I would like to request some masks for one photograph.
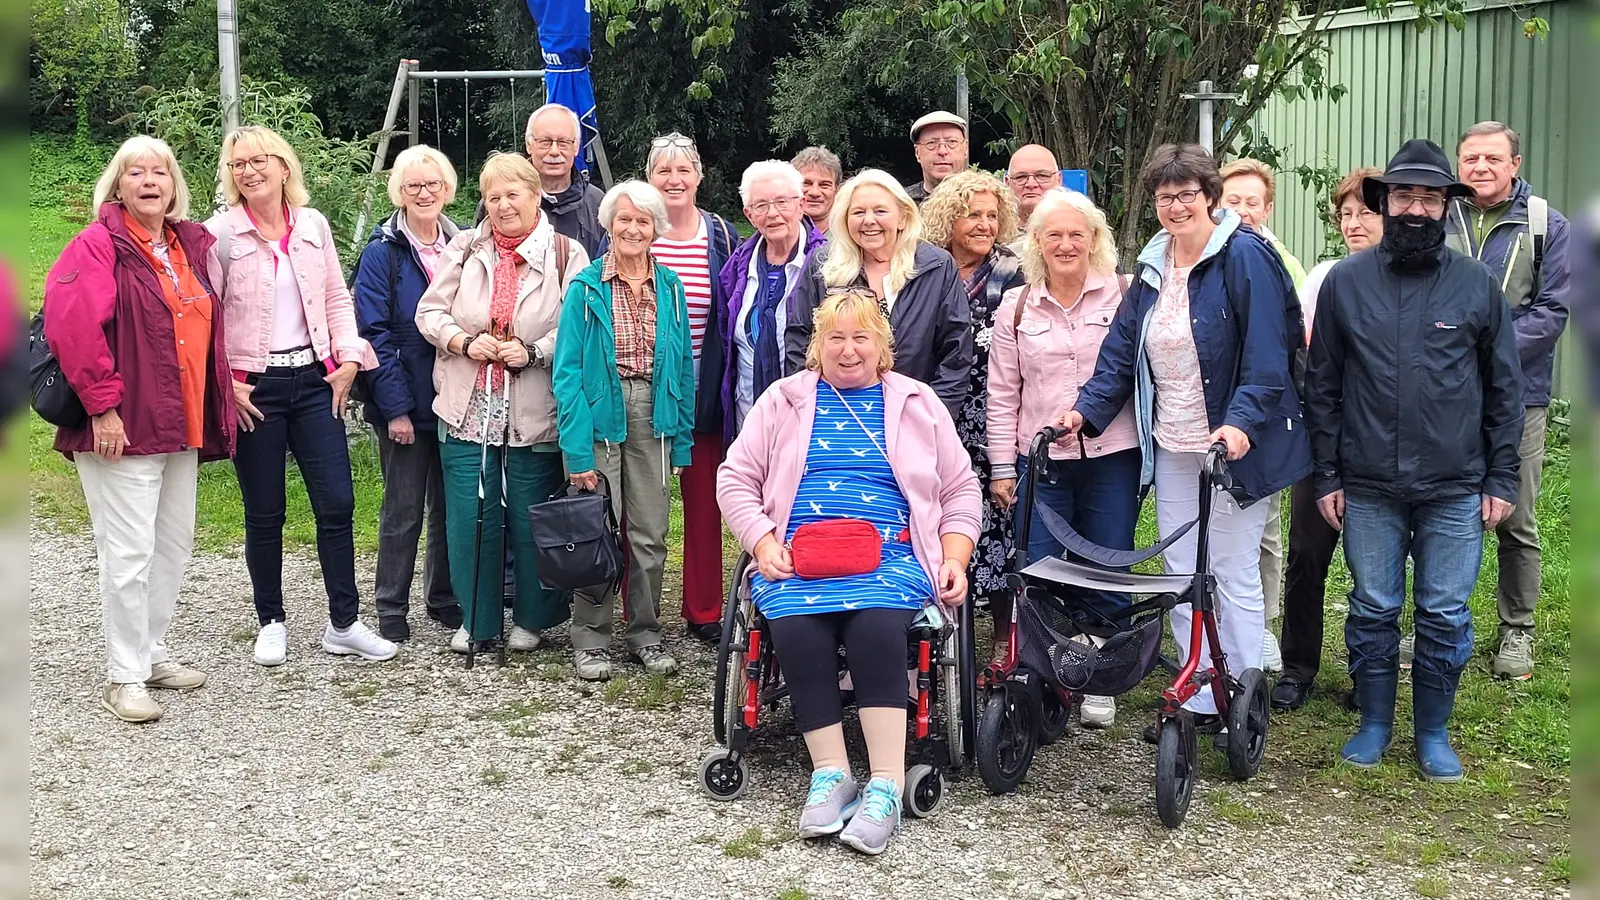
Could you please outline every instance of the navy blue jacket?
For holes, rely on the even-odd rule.
[[[1310,475],[1312,464],[1302,405],[1291,377],[1291,360],[1304,334],[1299,303],[1289,275],[1276,251],[1227,210],[1188,279],[1192,324],[1210,429],[1232,424],[1250,439],[1251,450],[1228,466],[1235,484],[1231,493],[1242,506],[1268,496]],[[1149,319],[1158,298],[1170,236],[1162,230],[1148,243],[1138,258],[1137,276],[1121,304],[1101,347],[1095,373],[1080,391],[1074,408],[1084,416],[1084,432],[1092,437],[1108,426],[1132,396],[1143,462],[1141,488],[1153,481],[1154,459],[1153,419],[1155,386],[1144,349]]]
[[[417,430],[436,430],[436,418],[432,409],[435,348],[421,336],[414,322],[418,302],[430,283],[417,252],[399,226],[400,210],[375,227],[357,263],[352,289],[359,332],[371,345],[379,361],[376,369],[361,374],[366,420],[378,427],[401,415],[408,415]],[[438,222],[447,239],[457,234],[458,227],[445,216]]]

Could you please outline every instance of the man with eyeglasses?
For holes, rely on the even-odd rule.
[[[541,210],[548,216],[555,231],[579,242],[592,260],[599,257],[605,233],[599,222],[598,210],[605,193],[576,171],[575,164],[580,145],[581,127],[578,115],[562,104],[550,103],[536,109],[529,117],[525,132],[525,151],[541,178]],[[480,202],[475,221],[481,222],[484,216],[484,208]]]
[[[1026,144],[1016,150],[1009,160],[1005,181],[1017,200],[1019,211],[1019,223],[1022,233],[1009,247],[1014,252],[1020,254],[1026,241],[1027,225],[1036,207],[1047,191],[1062,186],[1061,172],[1056,159],[1048,148],[1039,144]]]
[[[1485,532],[1505,521],[1518,499],[1519,442],[1523,431],[1523,386],[1512,316],[1494,277],[1482,264],[1446,246],[1444,220],[1447,198],[1472,196],[1471,189],[1455,180],[1443,150],[1428,140],[1404,143],[1383,173],[1363,179],[1365,205],[1384,214],[1380,243],[1331,268],[1323,281],[1312,331],[1305,406],[1313,453],[1315,494],[1322,518],[1342,533],[1352,584],[1344,636],[1360,714],[1360,728],[1341,750],[1341,761],[1360,768],[1376,767],[1393,740],[1401,637],[1399,621],[1406,594],[1408,556],[1413,565],[1416,640],[1412,679],[1415,750],[1422,776],[1429,781],[1458,782],[1464,774],[1446,731],[1462,672],[1473,651],[1473,626],[1468,601],[1481,567]]]
[[[907,192],[919,206],[944,178],[968,168],[968,124],[965,119],[952,113],[940,110],[928,113],[917,120],[909,130],[916,158],[922,170],[922,180],[904,186]]]
[[[1498,530],[1498,582],[1499,646],[1490,668],[1496,677],[1518,680],[1531,679],[1534,665],[1534,613],[1540,590],[1541,555],[1535,508],[1540,489],[1556,344],[1567,323],[1569,307],[1568,221],[1545,200],[1534,195],[1528,182],[1518,176],[1522,160],[1518,133],[1502,123],[1488,120],[1467,128],[1457,145],[1457,174],[1472,190],[1472,196],[1452,201],[1446,218],[1447,246],[1485,262],[1498,282],[1509,305],[1524,376],[1525,423],[1520,448],[1522,462],[1517,507]]]

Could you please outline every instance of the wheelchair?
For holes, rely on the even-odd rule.
[[[971,603],[967,601],[950,614],[937,604],[920,612],[908,632],[908,675],[914,675],[914,697],[908,688],[908,766],[902,792],[903,811],[920,819],[934,814],[946,798],[948,779],[967,766],[975,740],[977,687]],[[745,794],[750,778],[747,752],[764,710],[774,712],[788,693],[764,618],[755,607],[749,588],[754,563],[749,553],[743,551],[735,565],[726,598],[714,683],[712,731],[717,745],[703,756],[698,769],[700,787],[712,799],[729,802]],[[846,672],[840,651],[840,676]]]

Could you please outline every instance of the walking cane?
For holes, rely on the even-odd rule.
[[[481,643],[472,636],[472,628],[475,624],[481,573],[481,554],[486,496],[485,486],[489,440],[488,429],[494,408],[492,389],[493,384],[491,363],[484,361],[485,386],[490,392],[485,401],[483,418],[479,434],[481,449],[477,485],[477,509],[472,561],[473,568],[472,587],[467,615],[468,641],[465,668],[469,670],[474,667],[476,654]],[[502,451],[502,466],[504,462],[504,455]]]

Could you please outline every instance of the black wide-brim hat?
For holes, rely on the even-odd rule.
[[[1362,195],[1367,208],[1381,213],[1384,209],[1384,200],[1391,185],[1413,185],[1443,189],[1447,198],[1473,196],[1473,190],[1455,178],[1448,159],[1441,147],[1427,139],[1413,139],[1406,142],[1391,159],[1383,174],[1364,178],[1362,184]]]

